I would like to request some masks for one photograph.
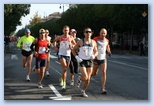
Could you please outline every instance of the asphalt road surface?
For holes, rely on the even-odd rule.
[[[148,57],[143,56],[127,55],[113,54],[111,58],[108,57],[107,79],[106,88],[108,92],[107,95],[103,95],[100,90],[101,88],[101,71],[99,71],[98,75],[94,77],[92,77],[90,84],[86,92],[87,93],[89,97],[87,98],[82,97],[80,89],[75,86],[71,86],[69,85],[70,81],[69,73],[69,69],[68,68],[67,75],[67,90],[66,92],[62,92],[59,83],[59,77],[60,79],[62,73],[61,68],[61,66],[57,58],[57,56],[55,52],[54,52],[52,48],[51,50],[50,77],[45,76],[42,83],[44,88],[43,89],[39,89],[37,88],[37,84],[38,76],[32,71],[30,76],[31,80],[30,82],[26,82],[26,69],[23,69],[22,66],[21,54],[21,50],[15,47],[15,44],[11,44],[11,48],[10,48],[9,52],[5,53],[4,56],[4,100],[148,100],[149,95],[148,94],[149,86],[148,82],[150,82],[148,76]],[[75,75],[75,82],[80,74],[80,73],[76,74]],[[35,59],[34,57],[33,59],[32,66],[34,65]]]

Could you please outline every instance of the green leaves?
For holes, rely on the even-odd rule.
[[[4,34],[6,35],[10,35],[10,33],[15,31],[16,30],[16,26],[19,25],[21,25],[21,20],[20,20],[22,16],[27,16],[25,15],[29,14],[30,8],[30,4],[4,4]]]

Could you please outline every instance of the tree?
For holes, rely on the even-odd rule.
[[[31,27],[38,23],[41,23],[42,21],[42,20],[41,16],[38,15],[38,11],[34,14],[33,18],[30,18],[32,19],[28,22],[31,23],[27,26]]]
[[[10,33],[16,30],[16,26],[21,25],[21,17],[23,16],[25,17],[28,13],[29,15],[30,7],[32,5],[28,4],[4,4],[4,34],[6,35],[10,35]]]

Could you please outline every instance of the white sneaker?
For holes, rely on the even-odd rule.
[[[40,89],[44,89],[43,88],[42,84],[38,84],[38,88]]]
[[[89,96],[84,92],[86,91],[81,91],[82,96],[87,98]]]
[[[26,76],[26,81],[30,81],[29,75]]]
[[[72,81],[74,80],[70,81],[70,85],[73,86],[74,86],[74,81]]]
[[[46,76],[50,76],[49,71],[46,71]]]

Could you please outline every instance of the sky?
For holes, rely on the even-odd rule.
[[[21,26],[17,26],[16,32],[21,29],[25,27],[25,26],[29,24],[29,22],[31,19],[31,17],[32,19],[34,15],[38,10],[39,17],[40,15],[43,19],[44,16],[48,16],[50,14],[55,12],[59,12],[62,13],[63,12],[63,8],[64,6],[64,11],[65,11],[69,8],[69,4],[31,4],[30,11],[30,13],[24,17],[21,17],[22,26],[21,24]],[[60,8],[61,5],[61,10]]]

